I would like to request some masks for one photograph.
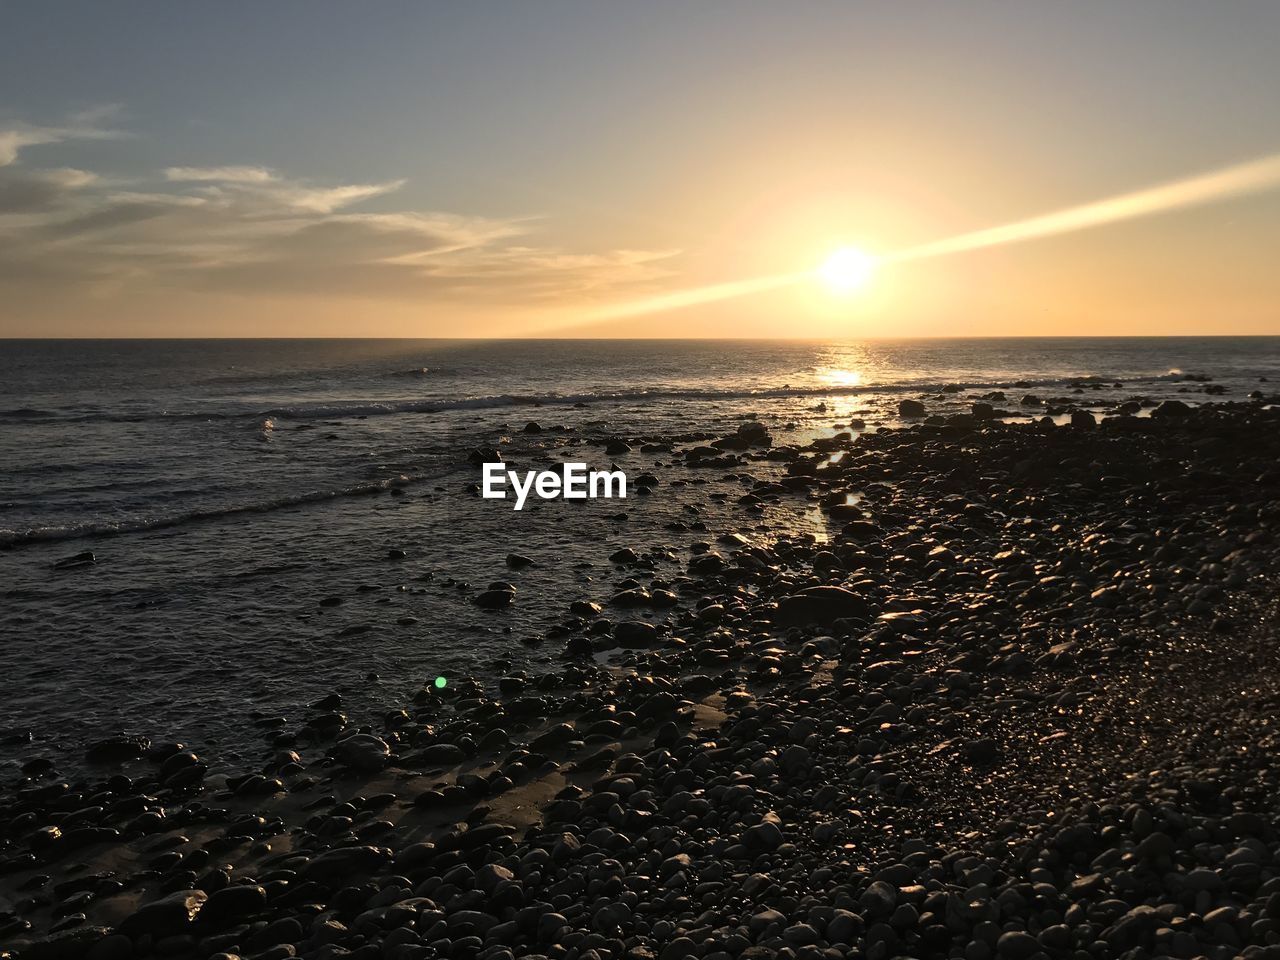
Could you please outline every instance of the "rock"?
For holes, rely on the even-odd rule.
[[[806,773],[812,768],[812,760],[810,751],[799,743],[788,746],[779,759],[780,766],[785,773],[794,775]]]
[[[626,904],[619,902],[612,902],[600,907],[594,914],[592,924],[595,929],[606,934],[618,932],[623,924],[629,922],[632,918],[632,911]]]
[[[898,408],[898,412],[899,416],[908,417],[923,417],[926,413],[925,405],[920,401],[907,398],[899,401]]]
[[[659,637],[657,629],[653,624],[643,621],[622,621],[615,625],[613,631],[614,638],[621,647],[649,647],[655,645],[658,641]]]
[[[741,424],[734,434],[711,441],[711,446],[718,450],[730,450],[743,451],[753,447],[772,447],[772,439],[764,425],[754,422]]]
[[[779,602],[776,617],[780,624],[791,626],[810,624],[829,625],[840,619],[868,619],[871,614],[871,605],[865,598],[845,588],[833,586],[818,586],[805,589]]]
[[[512,553],[507,555],[506,560],[506,564],[513,569],[521,569],[535,564],[533,559],[523,555]]]
[[[1140,857],[1149,860],[1157,860],[1173,856],[1175,848],[1174,840],[1166,833],[1159,831],[1155,831],[1143,838],[1137,847],[1137,852]]]
[[[496,864],[485,864],[476,871],[475,878],[476,887],[490,895],[502,884],[511,882],[514,878],[514,874],[508,869]]]
[[[767,819],[762,822],[747,829],[743,835],[743,839],[748,847],[768,852],[776,850],[785,840],[777,822]]]
[[[864,520],[854,520],[845,524],[841,531],[841,536],[859,543],[883,539],[885,531],[881,527],[872,521]]]
[[[554,942],[559,939],[562,931],[568,926],[568,921],[564,915],[553,912],[546,912],[536,917],[534,924],[537,940],[544,943]]]
[[[1097,425],[1097,421],[1094,415],[1088,411],[1082,410],[1076,410],[1071,413],[1070,422],[1071,426],[1080,429],[1091,429]]]
[[[121,735],[95,742],[86,749],[86,759],[91,763],[117,763],[145,756],[151,744],[148,737]]]
[[[1099,938],[1107,943],[1113,950],[1124,951],[1142,945],[1161,922],[1161,918],[1154,907],[1145,904],[1131,908],[1113,924],[1102,932]]]
[[[339,741],[334,747],[334,755],[342,764],[364,772],[374,772],[383,769],[391,753],[391,748],[385,741],[375,735],[359,733]]]
[[[1152,410],[1151,417],[1158,419],[1185,417],[1192,413],[1192,407],[1182,401],[1171,399],[1162,402]]]
[[[1034,936],[1022,931],[1006,931],[999,936],[996,946],[998,956],[1004,960],[1027,960],[1041,952],[1041,945]]]
[[[490,589],[480,593],[475,597],[473,602],[482,609],[495,610],[509,607],[513,602],[515,594],[514,590]]]
[[[792,948],[810,946],[818,943],[820,939],[817,931],[810,924],[796,924],[783,929],[782,936],[785,943]]]
[[[257,884],[233,884],[213,893],[205,903],[200,918],[201,924],[224,925],[258,914],[266,907],[267,899],[265,888]]]
[[[499,692],[505,697],[514,697],[524,692],[528,684],[527,678],[521,675],[510,675],[499,678],[498,682]]]
[[[1040,933],[1038,939],[1042,948],[1051,951],[1064,951],[1070,948],[1073,942],[1072,929],[1065,924],[1056,924],[1045,928]]]
[[[460,747],[451,743],[438,743],[425,747],[414,755],[415,760],[425,765],[432,766],[457,764],[466,759],[466,752]]]
[[[772,441],[767,429],[762,423],[752,421],[741,424],[737,430],[737,436],[743,438],[752,446],[770,446]]]
[[[842,909],[836,909],[827,925],[826,932],[826,939],[831,942],[852,945],[858,937],[863,926],[863,920],[861,916],[848,910]]]
[[[632,608],[651,605],[652,596],[648,591],[638,588],[620,592],[609,599],[609,604],[615,606]]]
[[[890,916],[897,905],[898,895],[897,888],[882,880],[876,880],[871,883],[859,898],[859,905],[863,916],[870,918],[884,918]]]
[[[346,878],[351,875],[363,875],[375,871],[391,860],[391,852],[383,848],[371,846],[352,846],[332,849],[319,854],[301,869],[301,875],[306,879],[332,880]]]
[[[269,957],[274,957],[278,960],[286,960],[296,954],[292,945],[303,939],[304,933],[300,921],[293,917],[283,917],[271,921],[264,927],[255,931],[248,940],[248,946],[255,950],[285,945],[286,949],[275,953],[268,951],[251,954],[256,960],[265,960]]]
[[[157,939],[180,934],[188,931],[208,899],[208,894],[201,890],[187,890],[178,891],[144,905],[123,920],[118,927],[119,932],[136,940],[144,934]]]

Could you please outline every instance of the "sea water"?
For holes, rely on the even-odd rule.
[[[753,536],[824,535],[822,517],[801,499],[761,520],[734,508],[744,480],[715,476],[716,491],[675,486],[662,449],[604,455],[606,440],[646,438],[680,444],[731,432],[745,420],[760,420],[780,443],[895,424],[899,399],[924,399],[930,412],[963,412],[976,396],[1002,390],[1006,409],[1040,415],[1019,403],[1022,396],[1059,397],[1104,412],[1127,399],[1240,400],[1280,379],[1280,338],[874,340],[834,343],[779,341],[3,341],[0,347],[0,673],[8,680],[0,724],[0,762],[122,731],[180,739],[229,762],[255,758],[280,716],[293,726],[306,702],[340,690],[354,719],[376,716],[437,676],[488,676],[555,663],[563,644],[545,640],[574,599],[605,600],[618,576],[606,559],[615,549],[683,549],[690,537],[671,535],[677,524]],[[484,450],[521,469],[557,469],[567,460],[660,477],[653,494],[620,500],[532,500],[521,513],[478,494]],[[515,582],[518,596],[509,612],[480,611],[469,598],[495,579]],[[57,560],[88,550],[95,564],[58,570]],[[514,573],[505,562],[510,552],[528,556],[535,564]]]

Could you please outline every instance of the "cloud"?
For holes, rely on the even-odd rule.
[[[436,258],[431,271],[438,280],[449,279],[460,288],[495,286],[519,290],[523,297],[545,300],[568,298],[592,300],[615,289],[641,287],[674,274],[665,264],[683,252],[677,249],[644,251],[623,249],[592,253],[581,253],[527,246],[493,246],[480,249],[454,261],[446,257]]]
[[[267,167],[245,166],[195,167],[169,167],[164,170],[165,179],[169,181],[189,182],[194,181],[214,181],[234,183],[266,183],[275,179],[275,175]]]
[[[94,140],[115,139],[123,135],[120,131],[101,126],[103,121],[119,111],[116,106],[105,106],[73,115],[65,124],[53,126],[40,126],[20,124],[0,129],[0,167],[6,167],[17,162],[20,152],[28,147],[60,143],[72,140]]]
[[[20,150],[25,147],[52,142],[56,142],[56,138],[49,132],[30,129],[12,129],[8,130],[0,130],[0,166],[6,166],[15,162]]]
[[[208,167],[169,167],[164,170],[165,179],[170,182],[201,184],[203,193],[214,198],[241,195],[299,210],[321,213],[328,213],[400,189],[405,183],[404,179],[375,184],[357,184],[325,187],[280,177],[275,172],[263,167],[245,165]]]
[[[318,285],[333,292],[391,295],[441,286],[442,271],[432,269],[433,261],[450,254],[477,253],[492,239],[510,234],[514,228],[503,221],[432,214],[348,214],[302,220],[277,229],[266,229],[241,248],[199,268],[200,282],[210,287],[250,290],[261,293],[282,292],[291,294],[314,292]]]
[[[405,184],[403,179],[380,184],[349,185],[329,188],[283,185],[264,192],[264,196],[281,201],[287,205],[300,210],[323,214],[398,190]]]
[[[0,214],[41,212],[54,209],[68,202],[72,194],[94,182],[96,177],[89,172],[70,168],[63,168],[30,172],[12,168],[0,168]]]
[[[151,182],[133,179],[127,185],[71,168],[29,169],[22,163],[0,168],[0,284],[22,286],[25,293],[77,291],[103,295],[164,291],[317,298],[339,296],[415,301],[425,296],[506,303],[599,297],[617,288],[633,288],[667,274],[664,263],[677,252],[631,250],[576,252],[533,242],[532,232],[542,224],[530,218],[478,217],[434,210],[361,210],[360,204],[397,193],[406,182],[320,184],[255,165],[168,166]],[[55,142],[71,129],[95,130],[100,118],[80,118],[67,127],[28,128],[22,144]]]

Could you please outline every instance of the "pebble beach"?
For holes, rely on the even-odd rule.
[[[146,731],[122,731],[61,755],[7,740],[21,767],[0,796],[0,944],[15,958],[312,957],[598,960],[835,960],[846,957],[1080,958],[1273,956],[1280,952],[1280,846],[1274,709],[1280,695],[1275,644],[1280,414],[1264,383],[1254,396],[1042,411],[958,393],[968,411],[937,414],[901,403],[899,425],[861,433],[833,428],[796,443],[754,419],[716,436],[617,434],[600,440],[629,471],[635,498],[668,505],[661,544],[600,540],[595,600],[568,599],[537,641],[542,663],[479,675],[424,675],[412,696],[353,718],[341,690],[319,694],[289,718],[259,717],[253,763]],[[507,549],[501,579],[451,588],[496,628],[523,605],[545,557]],[[414,549],[391,546],[388,557],[413,584]],[[308,599],[317,610],[342,608],[352,594],[342,589]],[[823,536],[793,522],[770,529],[771,516],[818,516]]]

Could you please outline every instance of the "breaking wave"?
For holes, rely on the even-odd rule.
[[[560,394],[503,394],[474,397],[344,401],[312,401],[254,409],[218,407],[184,410],[165,410],[147,414],[71,411],[0,410],[0,420],[17,418],[56,419],[65,422],[99,421],[132,422],[147,420],[252,420],[259,426],[268,421],[291,420],[295,421],[336,419],[524,407],[589,405],[597,403],[651,403],[669,401],[759,400],[875,394],[893,394],[937,391],[947,386],[975,389],[1069,388],[1074,386],[1117,382],[1117,378],[1098,374],[1036,379],[971,381],[915,380],[890,383],[799,387],[791,386],[717,389],[676,387]],[[1127,387],[1187,380],[1205,380],[1206,376],[1174,372],[1122,380]]]
[[[131,517],[109,520],[100,518],[72,524],[16,529],[0,528],[0,548],[93,537],[105,537],[144,531],[165,529],[202,521],[244,514],[268,513],[280,509],[341,498],[374,495],[445,475],[448,470],[422,475],[402,475],[331,489],[320,489],[251,502],[199,508],[168,514]]]

